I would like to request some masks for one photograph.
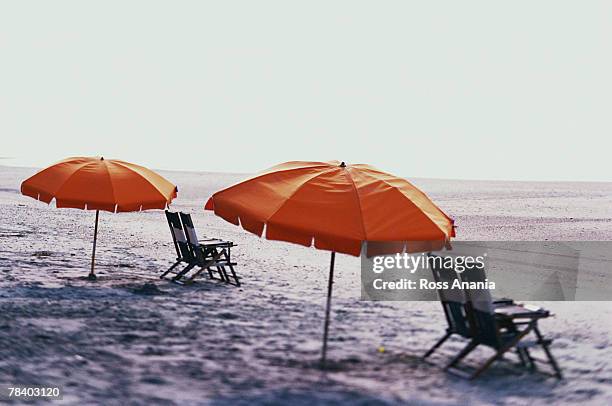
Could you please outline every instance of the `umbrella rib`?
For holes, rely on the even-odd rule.
[[[109,182],[111,190],[112,198],[112,203],[113,201],[115,208],[114,210],[116,213],[117,209],[117,203],[115,194],[113,181],[108,167],[108,161],[106,161],[102,160]]]
[[[84,164],[72,173],[63,183],[62,187],[56,192],[54,198],[55,196],[56,202],[58,197],[58,196],[63,189],[67,186],[69,181],[78,173],[87,166],[92,164],[96,162],[93,161],[92,162],[88,162]],[[110,181],[110,175],[107,169],[107,173]],[[86,206],[87,204],[88,206],[88,202],[84,202]],[[113,192],[113,201],[114,199],[114,190]],[[111,191],[112,189],[112,181],[111,183]]]
[[[139,171],[134,168],[119,161],[113,160],[112,162],[117,165],[122,167],[138,175],[154,188],[166,201],[168,204],[171,199],[169,200],[165,195],[157,186],[154,182],[152,182],[143,174]],[[176,185],[172,185],[174,186],[176,191]]]
[[[82,159],[82,157],[70,157],[63,160],[57,162],[50,166],[43,168],[39,170],[33,175],[29,178],[28,179],[34,178],[38,175],[43,173],[48,170],[58,165],[71,162],[73,160],[78,159]],[[85,165],[90,162],[86,162],[81,165],[81,167]]]
[[[273,172],[269,172],[258,174],[252,177],[246,179],[237,183],[226,188],[221,191],[217,192],[212,195],[214,197],[218,193],[225,192],[234,188],[246,182],[248,182],[265,177],[265,176],[270,175],[281,173],[285,173],[300,170],[307,168],[315,168],[324,167],[329,165],[323,163],[320,165],[315,165],[307,167],[300,167],[281,170]],[[335,169],[335,166],[330,167]]]
[[[55,198],[58,193],[59,193],[66,183],[68,181],[73,177],[75,173],[79,171],[84,167],[89,164],[90,164],[90,162],[86,162],[86,163],[81,164],[79,168],[75,171],[66,177],[66,179],[64,180],[59,188],[51,193],[52,197]],[[36,176],[52,168],[53,167],[48,167],[41,170],[34,175],[30,178],[23,182],[22,184]],[[28,186],[31,187],[37,190],[38,193],[48,193],[50,192],[45,191],[37,186],[36,187]]]
[[[415,191],[419,193],[428,200],[429,200],[434,207],[444,216],[450,220],[452,220],[449,216],[436,205],[426,194],[419,189],[414,186],[411,182],[406,179],[401,178],[413,187],[414,187]],[[369,166],[367,169],[362,169],[362,172],[366,172],[367,173],[368,171],[373,172],[387,176],[393,176],[377,168]],[[385,183],[390,186],[384,179],[380,179]]]
[[[381,181],[394,190],[398,191],[403,198],[407,200],[424,214],[426,218],[448,238],[450,238],[450,233],[448,236],[446,231],[439,226],[427,213],[427,212],[420,207],[399,189],[395,187],[389,183],[384,179],[378,178],[374,178]],[[435,209],[439,212],[446,218],[450,220],[450,218],[440,209],[421,191],[409,182],[410,181],[404,180],[409,184],[419,193],[430,202]],[[375,171],[388,176],[390,175],[386,173],[381,171]]]
[[[273,217],[277,214],[279,210],[283,207],[287,200],[293,196],[300,190],[309,182],[335,169],[336,169],[336,167],[332,167],[327,170],[318,173],[310,178],[306,181],[305,181],[299,186],[284,200],[281,203],[268,218],[268,219],[263,223],[268,224],[272,218]]]
[[[348,171],[351,167],[347,168],[343,168],[345,169],[345,176],[349,179],[355,193],[356,198],[360,216],[359,215],[363,233],[363,240],[367,242],[367,235],[364,221],[362,208],[361,203],[361,199],[356,185],[352,177]]]

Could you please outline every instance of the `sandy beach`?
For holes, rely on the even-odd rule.
[[[603,405],[612,403],[612,304],[608,302],[537,302],[557,315],[541,323],[542,332],[554,339],[552,349],[566,377],[562,380],[522,370],[508,362],[497,363],[478,380],[472,383],[442,371],[441,367],[463,344],[458,340],[450,342],[426,363],[419,358],[444,331],[446,320],[437,302],[360,302],[359,258],[338,255],[329,356],[333,368],[324,372],[316,367],[320,350],[329,254],[315,249],[260,239],[202,209],[210,193],[246,177],[238,174],[159,172],[180,187],[173,209],[191,213],[200,236],[221,237],[238,243],[234,253],[243,285],[238,288],[205,279],[191,286],[180,286],[158,279],[158,275],[172,264],[175,254],[162,210],[121,214],[101,213],[96,257],[98,281],[84,280],[89,268],[94,214],[90,211],[52,208],[18,193],[21,181],[36,172],[28,168],[0,167],[0,382],[62,386],[65,392],[62,404],[151,404],[352,404],[487,405],[564,404]],[[458,240],[612,240],[612,183],[466,181],[410,179],[456,221]],[[486,350],[477,351],[467,359],[473,363],[483,359]]]

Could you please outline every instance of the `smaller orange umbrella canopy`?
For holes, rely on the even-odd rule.
[[[94,267],[98,225],[99,211],[126,212],[150,209],[165,209],[177,195],[177,187],[158,174],[144,167],[128,162],[100,157],[74,157],[68,158],[42,170],[22,182],[21,193],[49,204],[55,198],[57,208],[76,208],[96,211],[91,270],[89,277],[95,279]]]
[[[42,170],[24,181],[21,186],[21,193],[47,203],[55,199],[57,208],[75,208],[91,210],[101,210],[113,212],[126,212],[150,209],[164,209],[177,195],[177,187],[158,174],[144,167],[124,161],[94,157],[75,157],[68,158]]]

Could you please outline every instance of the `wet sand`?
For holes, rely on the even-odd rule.
[[[542,374],[526,372],[508,362],[497,363],[474,384],[442,371],[441,367],[463,344],[459,339],[446,345],[427,363],[419,358],[444,331],[445,320],[439,303],[376,303],[360,301],[359,258],[338,255],[329,353],[333,370],[324,373],[316,367],[322,334],[329,253],[289,244],[262,240],[202,210],[209,194],[240,179],[243,175],[204,173],[161,172],[180,187],[173,209],[191,212],[199,234],[234,240],[238,245],[234,253],[243,286],[238,288],[207,280],[187,288],[159,280],[158,274],[170,266],[175,255],[163,211],[121,214],[101,213],[97,255],[97,282],[85,281],[90,261],[94,213],[71,209],[56,209],[19,194],[19,182],[33,173],[33,169],[0,167],[0,382],[64,386],[64,404],[172,404],[313,404],[317,403],[454,405],[459,404],[612,404],[612,302],[537,302],[553,311],[557,317],[540,322],[543,333],[555,339],[552,348],[567,378],[562,382]],[[414,180],[441,208],[455,218],[460,240],[612,240],[612,183],[547,183],[456,181],[418,179]],[[484,359],[488,350],[479,350],[467,359],[473,364]]]

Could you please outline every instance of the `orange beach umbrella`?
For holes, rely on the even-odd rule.
[[[325,362],[333,279],[335,252],[359,256],[364,242],[387,242],[400,251],[410,242],[445,242],[454,236],[453,220],[444,213],[422,192],[406,180],[389,174],[365,164],[347,165],[343,162],[308,162],[294,161],[275,166],[249,179],[214,194],[207,202],[205,208],[228,221],[260,236],[264,234],[267,239],[286,241],[331,251],[331,260],[321,362]]]
[[[150,209],[165,209],[177,195],[177,187],[155,172],[141,166],[118,160],[106,160],[102,157],[74,157],[68,158],[42,170],[24,181],[21,186],[21,193],[47,203],[55,199],[57,208],[76,208],[96,211],[94,236],[90,278],[95,279],[94,270],[99,211],[126,212]]]

